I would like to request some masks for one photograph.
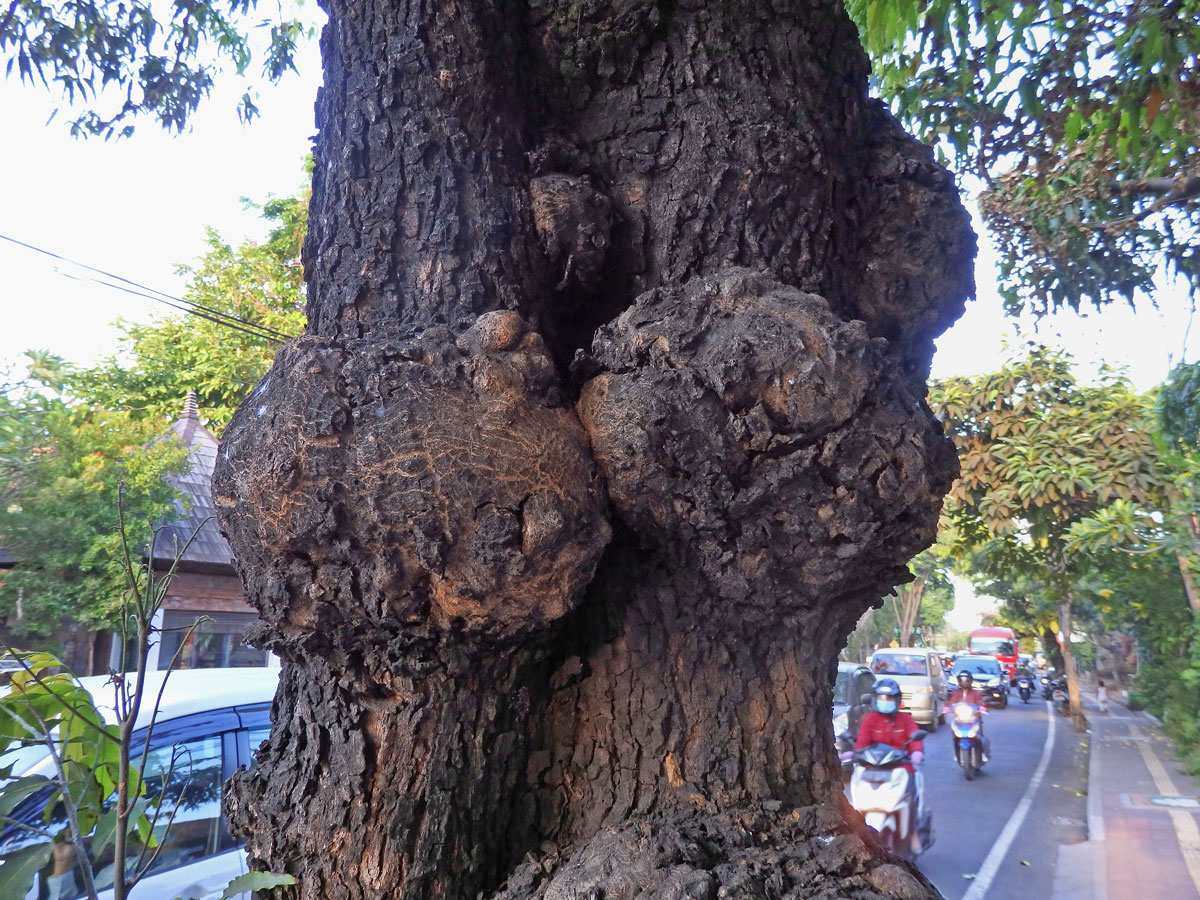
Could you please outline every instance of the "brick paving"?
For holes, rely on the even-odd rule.
[[[1088,799],[1088,844],[1060,858],[1062,872],[1055,882],[1054,900],[1200,900],[1200,784],[1180,768],[1173,748],[1155,719],[1143,713],[1130,711],[1118,703],[1111,703],[1108,715],[1099,711],[1093,696],[1084,695],[1090,730],[1090,753]],[[1081,870],[1090,866],[1090,876]]]

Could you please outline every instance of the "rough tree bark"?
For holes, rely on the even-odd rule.
[[[906,576],[905,561],[929,544],[957,461],[922,399],[933,339],[958,315],[970,290],[974,239],[949,177],[866,93],[867,62],[840,4],[823,0],[383,0],[329,0],[307,264],[309,332],[287,347],[226,431],[214,488],[267,644],[286,660],[271,733],[256,770],[235,777],[226,808],[255,865],[297,874],[300,884],[276,895],[315,898],[817,897],[934,896],[924,879],[888,861],[840,803],[829,713],[831,664],[859,614]]]

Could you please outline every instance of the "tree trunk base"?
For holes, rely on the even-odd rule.
[[[777,897],[790,898],[897,898],[919,900],[939,897],[937,890],[911,865],[884,853],[874,835],[853,810],[838,811],[821,805],[788,809],[776,800],[718,812],[700,799],[693,811],[629,821],[600,832],[566,856],[530,854],[491,900],[568,900],[572,898],[631,900],[636,897],[658,900],[725,900]]]

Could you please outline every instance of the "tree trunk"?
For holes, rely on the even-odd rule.
[[[902,619],[900,619],[901,639],[902,645],[907,646],[912,643],[912,635],[919,613],[929,574],[928,570],[922,570],[912,582],[898,589],[899,604],[902,611]]]
[[[1069,703],[1069,713],[1077,731],[1086,731],[1086,719],[1083,713],[1078,673],[1071,643],[1072,628],[1071,615],[1072,602],[1069,595],[1057,602],[1057,612],[1064,668],[1067,680]]]
[[[434,6],[331,1],[322,46],[325,64],[306,262],[309,333],[288,345],[226,431],[213,489],[267,644],[286,660],[270,738],[253,772],[236,775],[226,805],[234,829],[247,837],[252,866],[294,873],[300,882],[273,895],[316,899],[630,896],[647,890],[668,898],[785,894],[857,897],[935,895],[920,875],[889,863],[842,802],[829,713],[832,666],[853,622],[906,575],[905,561],[930,543],[957,461],[922,399],[933,338],[957,316],[969,291],[973,239],[951,181],[865,92],[867,64],[843,9],[833,2],[754,0],[700,3],[454,0]]]
[[[1186,555],[1181,552],[1177,554],[1177,562],[1190,608],[1194,614],[1200,614],[1200,592],[1191,573]]]

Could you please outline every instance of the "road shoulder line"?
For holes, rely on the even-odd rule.
[[[1031,807],[1035,796],[1042,782],[1051,758],[1057,726],[1051,702],[1046,700],[1047,724],[1047,737],[1039,764],[1025,791],[984,861],[962,900],[982,900],[995,877],[1001,864]]]

